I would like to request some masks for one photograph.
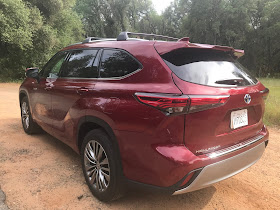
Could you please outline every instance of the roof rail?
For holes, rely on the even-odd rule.
[[[87,37],[82,43],[82,44],[94,42],[103,41],[114,41],[117,39],[113,38],[106,38],[92,37]]]
[[[87,37],[83,42],[82,40],[83,45],[85,43],[89,43],[93,41],[100,40],[103,38],[95,37]]]
[[[127,32],[122,32],[118,35],[117,40],[118,41],[125,41],[129,39],[128,35],[136,35],[146,37],[153,37],[153,39],[158,38],[166,39],[176,41],[180,40],[177,38],[167,36],[152,34],[141,33]]]

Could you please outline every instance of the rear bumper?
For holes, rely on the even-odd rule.
[[[240,156],[244,158],[248,151],[260,145],[266,145],[269,137],[269,133],[264,125],[262,130],[255,135],[248,139],[243,140],[235,145],[215,151],[215,152],[198,155],[193,154],[184,144],[163,144],[149,143],[151,139],[141,133],[131,133],[129,140],[138,135],[140,136],[139,140],[142,144],[126,144],[126,150],[122,152],[121,151],[124,176],[127,179],[134,185],[141,185],[141,188],[163,191],[172,194],[177,194],[196,190],[197,189],[202,188],[227,178],[247,168],[254,163],[254,160],[250,159],[246,163],[243,159],[239,162],[244,162],[244,165],[237,165],[231,168],[228,168],[226,174],[221,173],[227,170],[224,167],[218,174],[217,172],[224,160],[229,166],[233,165],[230,160],[234,160]],[[212,168],[213,165],[216,175],[212,176],[212,180],[208,180],[204,181],[202,175]],[[143,142],[146,142],[145,147],[143,147]],[[207,172],[206,177],[210,176]],[[256,162],[258,158],[254,157]],[[133,150],[129,148],[133,146]],[[196,185],[195,183],[199,181]]]
[[[201,171],[197,177],[193,180],[191,184],[184,188],[174,192],[173,195],[180,194],[188,192],[197,190],[211,185],[220,181],[228,178],[246,169],[258,161],[261,157],[265,149],[265,142],[262,143],[244,152],[237,155],[221,161],[205,166]]]

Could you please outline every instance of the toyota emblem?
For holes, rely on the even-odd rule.
[[[248,94],[247,93],[244,97],[244,100],[246,104],[249,104],[251,101],[251,96]]]

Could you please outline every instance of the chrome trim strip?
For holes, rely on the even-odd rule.
[[[145,97],[151,97],[160,98],[158,97],[163,98],[171,98],[169,97],[176,98],[184,98],[189,99],[188,95],[174,94],[170,93],[172,94],[164,93],[150,93],[140,92],[136,92],[135,94],[136,96]]]
[[[250,139],[234,145],[217,151],[210,153],[209,153],[205,155],[211,158],[214,158],[222,156],[227,154],[238,150],[248,146],[260,140],[265,136],[261,135],[257,135],[257,136]]]
[[[80,80],[90,80],[101,81],[105,81],[109,80],[107,81],[116,80],[121,80],[131,76],[141,71],[143,68],[139,69],[138,69],[133,72],[132,72],[121,77],[117,77],[103,78],[97,77],[99,78],[87,78],[71,77],[57,77],[60,79],[65,79]]]
[[[258,161],[262,156],[265,149],[265,142],[262,143],[244,152],[224,160],[205,166],[199,174],[193,181],[190,185],[182,189],[180,189],[174,192],[173,195],[181,194],[201,189],[209,186],[235,175],[248,168]]]
[[[81,50],[98,50],[98,52],[95,57],[94,64],[97,58],[98,59],[98,63],[99,65],[97,66],[98,70],[98,75],[100,71],[101,56],[102,58],[103,52],[105,50],[116,50],[122,51],[126,53],[130,56],[139,64],[139,68],[136,70],[130,73],[120,77],[114,77],[104,78],[100,77],[94,78],[89,78],[71,77],[61,77],[59,74],[58,78],[63,79],[70,79],[75,80],[80,79],[85,80],[104,81],[118,81],[124,79],[133,75],[141,71],[144,67],[142,64],[136,57],[126,50],[121,48],[102,47],[90,47],[86,48],[81,48],[69,49],[61,51],[58,52],[66,52],[70,54],[72,51]],[[86,43],[84,44],[89,44],[93,42],[88,42],[90,43]],[[99,56],[100,51],[102,54],[100,55]]]

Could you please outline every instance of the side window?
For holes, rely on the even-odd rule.
[[[44,67],[42,73],[40,71],[41,76],[45,78],[57,78],[58,76],[58,74],[63,63],[67,54],[67,52],[60,52],[50,59],[50,60]]]
[[[98,76],[98,71],[96,66],[94,67],[93,65],[96,55],[98,51],[97,49],[90,49],[86,50],[74,50],[69,57],[68,61],[63,69],[63,70],[60,76],[63,77],[88,78],[97,78]]]
[[[104,50],[103,53],[101,60],[100,71],[100,77],[102,78],[121,77],[131,73],[141,68],[140,64],[130,55],[127,52],[119,50]]]

